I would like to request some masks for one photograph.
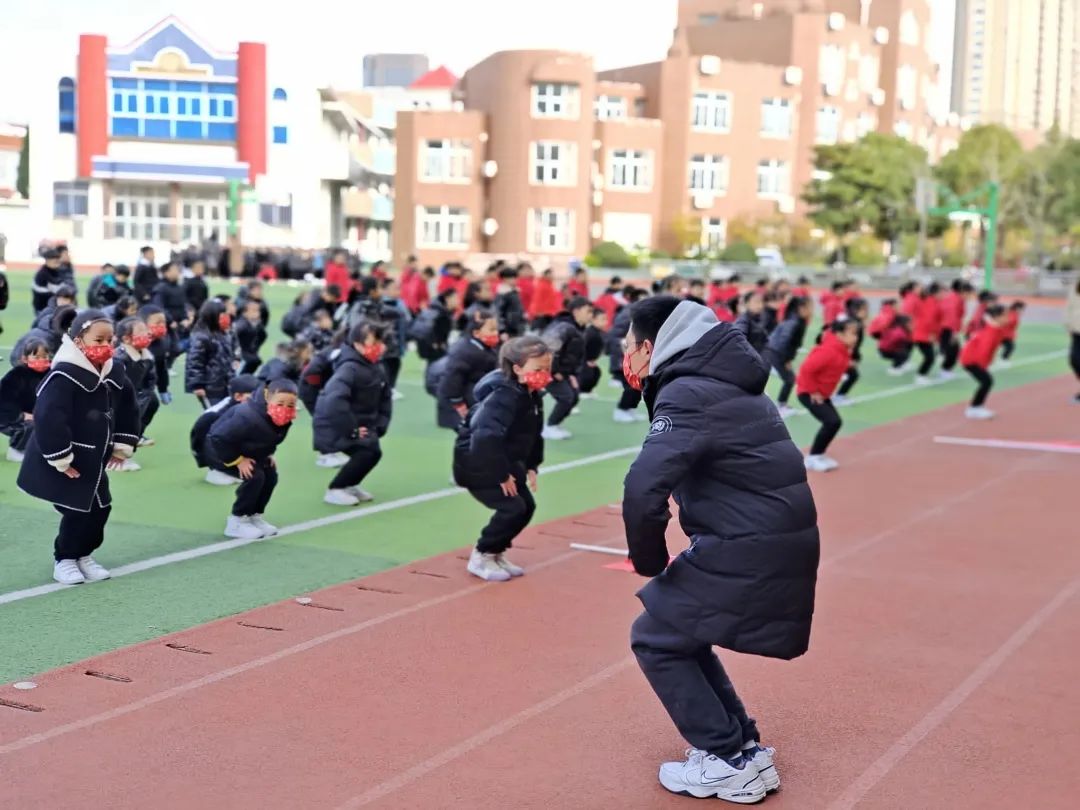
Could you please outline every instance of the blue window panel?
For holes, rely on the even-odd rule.
[[[171,122],[167,120],[151,119],[144,120],[144,135],[148,138],[171,138]]]
[[[180,115],[186,115],[187,109],[187,99],[183,97],[177,98],[177,113]]]
[[[287,144],[287,127],[283,126],[275,126],[273,129],[273,144]]]
[[[208,102],[209,111],[208,114],[211,117],[217,117],[218,113],[218,100],[215,98],[210,98]]]
[[[169,100],[170,100],[169,96],[158,96],[158,104],[159,112],[163,114],[168,114],[170,107]]]
[[[287,94],[285,90],[281,88],[276,88],[273,92],[272,96],[273,100],[278,101],[287,101]]]
[[[208,123],[208,140],[229,141],[236,141],[236,125],[232,123]]]
[[[172,83],[166,80],[144,80],[144,88],[148,91],[167,91],[171,90],[171,85]]]
[[[61,113],[59,120],[59,124],[58,129],[60,133],[74,134],[75,130],[75,120],[73,114],[67,113]]]
[[[116,136],[139,136],[139,122],[137,118],[119,117],[112,118],[112,134]]]
[[[175,84],[175,91],[180,92],[199,93],[204,92],[205,84],[197,82],[185,81],[177,81]]]
[[[190,109],[189,113],[192,115],[200,115],[201,111],[201,99],[195,98],[190,100]]]
[[[234,117],[234,104],[232,100],[222,100],[222,117],[229,118]]]
[[[111,81],[113,89],[137,89],[138,84],[138,80],[134,79],[118,78],[113,78]]]
[[[180,139],[191,140],[200,140],[204,138],[203,131],[203,123],[195,121],[176,121],[176,137]]]
[[[236,95],[236,86],[232,84],[211,83],[208,87],[209,92],[214,93],[232,95]]]
[[[153,96],[147,96],[145,99],[145,112],[150,113],[154,113],[156,110],[156,98]]]
[[[123,94],[119,93],[113,93],[113,112],[123,112],[124,104],[124,98]]]
[[[136,94],[129,94],[127,98],[127,112],[138,112],[137,103],[137,98],[138,98]]]

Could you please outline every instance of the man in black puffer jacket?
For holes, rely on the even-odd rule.
[[[542,336],[555,353],[552,367],[553,381],[546,390],[555,401],[544,432],[544,440],[563,440],[571,438],[571,434],[560,426],[569,415],[579,400],[579,384],[577,375],[585,360],[585,347],[584,328],[592,319],[593,305],[584,297],[575,297],[568,302],[565,311],[559,313],[545,330]]]
[[[805,654],[809,644],[819,553],[817,517],[801,454],[765,392],[768,366],[733,326],[719,323],[709,308],[665,296],[634,304],[624,362],[629,382],[641,385],[652,423],[650,432],[624,483],[623,514],[631,561],[639,574],[653,578],[638,594],[646,610],[632,626],[632,648],[644,673],[679,730],[693,748],[687,762],[667,763],[660,768],[660,781],[668,790],[749,803],[780,786],[770,749],[760,747],[756,724],[747,714],[712,647],[787,660]],[[669,563],[665,538],[671,496],[678,505],[681,525],[692,546]]]

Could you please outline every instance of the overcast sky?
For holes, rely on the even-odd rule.
[[[599,69],[660,59],[667,50],[675,20],[676,0],[544,0],[536,3],[514,0],[307,0],[289,9],[300,14],[280,14],[275,6],[262,0],[11,0],[4,9],[0,37],[0,121],[23,122],[30,108],[29,91],[17,78],[36,65],[61,57],[63,65],[73,65],[79,33],[104,33],[113,45],[129,42],[164,17],[176,12],[209,46],[230,51],[240,39],[267,42],[274,69],[285,66],[297,83],[351,88],[361,85],[363,54],[382,51],[428,53],[434,65],[445,64],[458,74],[493,51],[522,48],[551,48],[592,53]],[[946,84],[950,75],[954,0],[930,0],[935,17],[931,54],[942,65]]]

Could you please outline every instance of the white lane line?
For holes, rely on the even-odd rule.
[[[1067,454],[1080,454],[1080,443],[1022,441],[939,436],[935,436],[934,442],[940,444],[1000,449],[1043,452]]]

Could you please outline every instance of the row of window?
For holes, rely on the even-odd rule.
[[[465,249],[469,248],[472,229],[471,216],[465,207],[443,206],[417,207],[416,236],[417,247],[431,249]],[[527,218],[527,237],[529,249],[541,252],[573,252],[575,243],[574,232],[576,214],[572,209],[540,208],[528,210]]]
[[[696,131],[724,133],[730,132],[732,124],[732,99],[731,94],[719,91],[700,91],[693,94],[691,126]],[[793,106],[789,99],[779,98],[766,98],[761,101],[761,118],[760,133],[762,137],[779,138],[791,137]]]

